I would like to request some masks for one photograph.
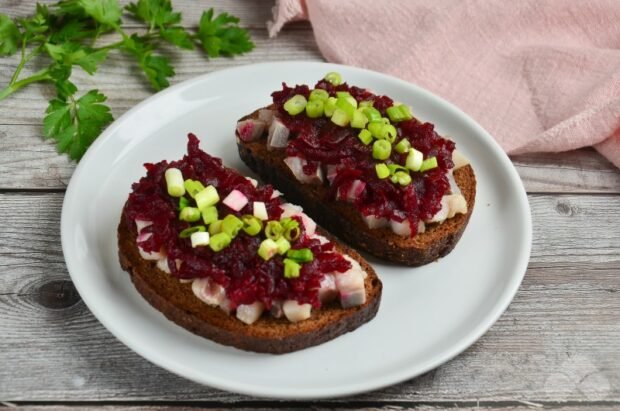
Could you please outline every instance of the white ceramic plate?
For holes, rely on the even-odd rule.
[[[457,108],[429,92],[404,81],[366,70],[323,63],[285,62],[243,66],[206,75],[184,82],[155,95],[129,111],[108,128],[88,151],[73,174],[63,205],[61,228],[63,252],[73,281],[84,301],[101,323],[120,340],[149,361],[186,378],[218,388],[256,396],[299,399],[342,396],[376,389],[420,375],[454,357],[479,339],[505,310],[516,292],[526,269],[531,245],[531,222],[527,198],[519,177],[508,158],[485,130]],[[408,268],[370,260],[385,285],[377,318],[355,331],[319,346],[280,356],[250,353],[223,346],[194,335],[170,322],[141,298],[120,266],[117,257],[116,227],[131,185],[144,174],[143,163],[180,158],[185,152],[187,132],[199,135],[202,149],[223,159],[225,164],[252,175],[237,155],[234,130],[238,118],[271,102],[269,93],[280,88],[281,82],[313,84],[328,71],[339,71],[350,84],[362,86],[411,105],[418,118],[435,123],[438,131],[453,138],[458,148],[470,158],[478,179],[476,206],[461,241],[447,257],[421,268]]]

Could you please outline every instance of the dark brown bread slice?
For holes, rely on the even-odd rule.
[[[476,191],[476,179],[472,167],[468,165],[454,171],[454,178],[467,202],[468,210],[466,214],[459,214],[441,224],[427,225],[426,232],[409,238],[396,235],[389,228],[369,229],[358,211],[350,204],[340,201],[336,202],[328,200],[328,186],[311,185],[299,183],[284,161],[285,149],[267,150],[266,139],[262,138],[251,142],[243,142],[237,137],[237,145],[241,159],[266,182],[276,186],[291,202],[301,205],[308,214],[327,230],[352,246],[389,261],[414,266],[424,265],[448,254],[454,248],[461,236],[468,222],[474,207]],[[242,119],[257,118],[258,110]]]
[[[357,260],[368,275],[365,281],[366,301],[363,305],[343,310],[337,302],[325,306],[318,310],[313,310],[311,318],[297,323],[292,323],[284,318],[278,319],[265,315],[252,325],[247,325],[216,307],[212,307],[204,303],[193,294],[190,283],[184,283],[156,268],[154,261],[144,260],[139,254],[135,239],[137,235],[135,226],[128,227],[123,215],[118,228],[119,257],[122,268],[130,274],[132,282],[140,294],[155,308],[160,311],[170,320],[194,333],[219,343],[250,351],[279,354],[295,351],[320,344],[355,329],[375,317],[378,310],[382,291],[382,284],[371,266],[355,251],[336,242],[337,249]]]

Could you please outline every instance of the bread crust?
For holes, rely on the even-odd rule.
[[[267,150],[266,139],[262,138],[251,142],[244,142],[237,136],[237,143],[239,154],[244,163],[264,180],[282,191],[288,200],[302,206],[305,212],[331,233],[357,249],[365,251],[387,261],[413,266],[425,265],[447,255],[456,245],[463,233],[474,208],[476,191],[476,178],[472,167],[468,165],[454,171],[454,178],[467,202],[468,209],[466,214],[459,214],[441,223],[427,225],[425,232],[412,237],[401,237],[388,228],[370,229],[354,206],[345,202],[328,200],[329,188],[325,185],[300,184],[284,161],[285,149]],[[257,118],[259,110],[240,119]]]
[[[136,242],[137,234],[135,226],[127,223],[124,212],[118,227],[118,243],[120,264],[123,269],[128,272],[137,291],[155,308],[164,314],[168,319],[192,332],[221,344],[255,352],[279,354],[291,352],[320,344],[355,329],[372,319],[378,311],[383,287],[373,268],[355,251],[336,242],[336,248],[339,252],[346,253],[359,262],[368,275],[365,281],[366,301],[363,305],[343,310],[337,302],[332,303],[312,312],[311,318],[294,324],[284,318],[278,319],[264,315],[252,325],[246,325],[233,316],[227,314],[219,308],[210,306],[204,303],[193,294],[191,284],[182,282],[157,268],[155,262],[143,259],[139,254]],[[333,240],[327,233],[320,233]]]

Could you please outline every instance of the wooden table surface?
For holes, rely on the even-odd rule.
[[[579,409],[620,410],[620,172],[591,148],[567,153],[526,155],[512,158],[527,190],[533,218],[534,236],[531,259],[522,286],[509,308],[489,332],[463,354],[423,376],[381,390],[354,397],[317,402],[290,403],[246,397],[195,384],[152,365],[119,342],[91,314],[72,285],[63,260],[59,228],[63,194],[76,164],[56,153],[52,144],[42,141],[42,118],[51,90],[46,86],[37,84],[0,103],[0,399],[6,407],[32,407],[43,410],[106,406],[138,410],[185,407],[269,409],[290,407],[328,409],[339,407],[380,409],[405,408],[522,409],[541,406],[567,410]],[[273,1],[238,0],[222,1],[175,0],[188,25],[195,25],[201,10],[212,6],[239,16],[252,35],[257,47],[253,52],[239,58],[208,61],[197,53],[179,53],[174,63],[177,71],[173,84],[206,72],[256,62],[286,60],[322,60],[307,23],[289,25],[277,38],[269,40],[265,28]],[[79,86],[103,90],[116,118],[152,93],[122,54],[113,53],[94,78],[75,70],[74,77]],[[0,0],[0,12],[14,16],[30,14],[36,1]],[[7,84],[17,62],[16,58],[0,59],[0,85]]]

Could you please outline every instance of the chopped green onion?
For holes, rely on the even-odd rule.
[[[190,239],[191,237],[191,244],[193,248],[195,248],[199,246],[205,246],[209,244],[210,241],[209,232],[200,231],[199,232],[195,232],[191,234]]]
[[[297,94],[285,102],[283,106],[284,110],[289,114],[294,116],[303,112],[306,106],[307,102],[306,98],[303,95]]]
[[[324,113],[326,117],[332,117],[333,114],[336,109],[336,106],[337,98],[333,97],[329,97],[325,103],[324,106]]]
[[[398,171],[401,171],[408,172],[408,169],[405,167],[398,164],[389,164],[387,166],[390,171],[390,174],[393,175]]]
[[[342,83],[342,78],[340,74],[336,72],[330,72],[325,75],[324,79],[330,83],[335,86],[341,85]]]
[[[301,266],[300,264],[293,260],[286,258],[283,260],[284,264],[284,277],[288,279],[293,278],[297,278],[300,276]]]
[[[266,226],[265,229],[265,234],[268,239],[276,240],[281,237],[284,231],[284,229],[280,223],[281,222],[275,221],[269,221]]]
[[[358,135],[358,137],[362,143],[366,145],[370,144],[373,140],[373,139],[372,135],[370,131],[366,129],[362,129]]]
[[[395,149],[398,153],[403,154],[409,151],[409,150],[411,146],[409,140],[405,138],[403,138],[397,145],[396,143]]]
[[[351,122],[351,127],[360,129],[364,129],[367,123],[368,123],[368,119],[367,118],[360,109],[357,109],[354,113]]]
[[[184,187],[188,194],[193,198],[200,192],[205,189],[204,185],[199,181],[188,179],[184,181]]]
[[[312,100],[307,103],[307,104],[305,108],[307,116],[311,118],[315,118],[322,117],[324,112],[324,105],[323,101],[317,100]]]
[[[277,251],[279,255],[283,255],[290,249],[291,245],[289,241],[286,238],[282,237],[275,241],[276,245],[277,243],[278,250],[279,251]]]
[[[204,224],[208,225],[218,220],[218,211],[216,207],[214,206],[210,206],[208,207],[204,207],[206,208],[200,210]]]
[[[413,117],[411,114],[409,107],[403,104],[398,105],[390,107],[386,109],[386,112],[392,122],[396,123],[399,122],[412,119]]]
[[[336,91],[337,99],[339,100],[343,100],[347,102],[356,108],[358,107],[358,103],[356,99],[348,92],[344,91],[338,91],[337,93]]]
[[[368,118],[369,122],[381,121],[381,114],[378,110],[373,107],[366,107],[362,109],[367,118]]]
[[[261,232],[262,228],[262,221],[256,217],[251,215],[242,215],[243,227],[243,231],[252,236],[255,236]]]
[[[278,251],[278,245],[274,240],[270,239],[266,239],[261,242],[257,254],[266,261],[273,257]]]
[[[213,186],[209,185],[194,196],[198,209],[203,209],[207,207],[212,206],[218,203],[220,199],[217,189]]]
[[[229,214],[222,220],[222,224],[221,231],[227,234],[232,238],[236,236],[243,226],[243,221],[237,217],[233,214]]]
[[[423,153],[419,151],[414,148],[410,148],[407,156],[405,166],[409,169],[413,171],[419,171],[423,163]]]
[[[438,165],[436,157],[430,157],[423,161],[419,171],[422,172],[438,167]]]
[[[397,131],[395,127],[390,124],[386,124],[388,125],[384,125],[382,132],[384,137],[382,137],[386,139],[391,143],[393,143],[396,139],[397,135]]]
[[[199,226],[195,226],[187,228],[183,230],[179,233],[179,237],[182,238],[187,238],[191,237],[192,234],[198,232],[203,232],[207,229],[204,226],[200,225]]]
[[[284,232],[284,238],[285,238],[289,241],[295,241],[300,238],[301,233],[301,229],[300,229],[298,224],[295,226],[287,226]]]
[[[337,91],[336,94],[337,97],[339,98],[344,97],[352,97],[352,96],[349,91]]]
[[[313,90],[312,90],[309,96],[309,101],[314,101],[316,100],[324,102],[329,98],[329,94],[326,90],[322,89],[315,89]]]
[[[218,252],[230,245],[231,241],[232,241],[232,237],[226,233],[221,232],[211,236],[209,243],[209,247],[215,252]]]
[[[179,200],[179,208],[180,212],[182,210],[190,205],[190,201],[185,197],[180,197]]]
[[[183,221],[190,222],[195,222],[199,220],[200,220],[201,215],[200,211],[196,208],[192,207],[185,207],[180,213],[179,215],[179,219]]]
[[[373,107],[374,103],[373,101],[360,101],[358,105],[359,108],[369,107]]]
[[[185,191],[184,182],[181,170],[174,168],[170,168],[165,171],[165,178],[167,187],[167,191],[170,196],[176,197],[180,197],[184,195]]]
[[[333,112],[333,114],[331,117],[331,121],[336,124],[342,127],[344,127],[348,125],[349,124],[350,118],[345,111],[342,110],[338,108]]]
[[[401,186],[405,186],[411,183],[412,180],[410,175],[406,172],[402,171],[397,171],[391,178],[392,183],[397,183],[401,185]]]
[[[221,232],[222,230],[222,220],[217,220],[215,221],[209,225],[209,232],[212,237],[213,235]]]
[[[384,179],[390,176],[390,171],[387,165],[383,163],[380,163],[375,165],[376,174],[379,179]]]
[[[297,222],[290,217],[283,217],[285,218],[281,218],[279,222],[285,228],[294,221]]]
[[[383,124],[387,125],[391,124],[390,119],[385,117],[382,117],[381,120],[383,123]]]
[[[378,140],[373,143],[372,152],[373,158],[379,160],[385,160],[389,158],[391,153],[391,144],[386,140]]]
[[[356,105],[352,104],[347,98],[343,97],[338,97],[336,103],[336,107],[341,110],[345,112],[349,118],[352,118],[354,114],[356,109]]]
[[[288,250],[287,255],[287,257],[298,262],[308,262],[313,261],[314,257],[312,251],[308,248],[304,248],[302,249]]]
[[[383,138],[383,129],[384,125],[380,122],[370,122],[367,127],[367,128],[372,135],[374,137],[379,139]]]

